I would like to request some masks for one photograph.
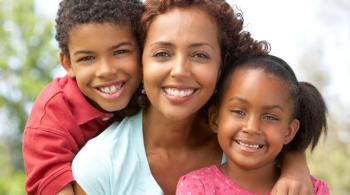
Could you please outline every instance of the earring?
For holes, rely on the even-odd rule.
[[[141,94],[145,94],[144,85],[143,79],[141,82]]]

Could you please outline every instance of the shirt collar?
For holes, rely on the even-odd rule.
[[[76,119],[78,124],[82,125],[88,122],[96,119],[100,119],[103,121],[108,121],[105,119],[110,119],[113,115],[112,113],[104,112],[101,111],[92,106],[85,98],[78,86],[75,79],[74,79],[67,76],[67,81],[66,85],[63,90],[65,97],[69,97],[68,101],[70,104],[72,112]]]

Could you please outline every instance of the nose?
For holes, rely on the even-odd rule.
[[[186,59],[187,58],[181,55],[178,55],[174,60],[172,65],[171,74],[170,72],[171,77],[175,78],[188,77],[191,75],[191,63]]]
[[[100,77],[101,77],[113,74],[117,72],[117,69],[115,65],[112,60],[110,60],[107,58],[101,58],[98,63],[98,67],[96,73],[97,76]]]
[[[253,116],[249,116],[251,117],[248,117],[245,125],[243,129],[243,132],[248,134],[255,135],[259,135],[261,134],[260,127],[260,122],[259,117]]]

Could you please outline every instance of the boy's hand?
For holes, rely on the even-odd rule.
[[[74,191],[71,183],[69,184],[68,184],[60,190],[57,194],[58,195],[74,195]]]
[[[281,169],[281,173],[280,177],[274,186],[271,192],[271,195],[313,195],[313,187],[311,179],[304,152],[288,152],[283,155],[283,159]]]

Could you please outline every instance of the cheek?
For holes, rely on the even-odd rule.
[[[218,118],[218,134],[227,135],[231,135],[235,134],[235,133],[239,128],[239,121],[235,120],[229,113],[221,113]]]
[[[83,82],[88,79],[94,76],[95,72],[96,72],[96,68],[94,67],[97,65],[89,65],[91,66],[78,67],[74,67],[75,76],[77,81],[80,82],[82,81]]]
[[[216,86],[218,80],[218,76],[219,68],[214,66],[213,67],[209,67],[201,68],[201,69],[199,68],[196,70],[195,71],[198,77],[196,78],[200,79],[203,84],[204,86],[205,84],[206,89],[211,90],[212,90],[213,93]]]

